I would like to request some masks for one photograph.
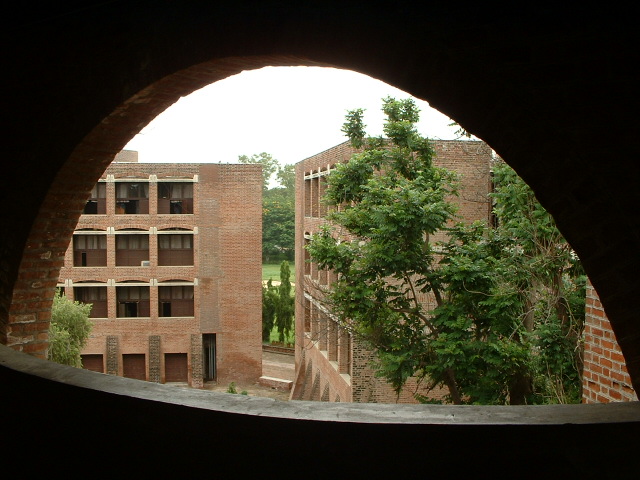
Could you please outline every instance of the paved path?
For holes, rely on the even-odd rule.
[[[293,355],[263,351],[262,362],[263,376],[267,376],[292,381],[294,380],[294,370],[295,368]]]
[[[287,354],[263,351],[262,366],[262,375],[264,376],[293,381],[294,379],[295,363],[294,356]],[[238,393],[245,391],[251,396],[265,397],[288,402],[290,393],[261,385],[259,383],[251,384],[243,384],[237,381],[235,386]],[[206,385],[205,389],[222,392],[227,392],[229,385],[224,385],[220,384],[214,385]]]

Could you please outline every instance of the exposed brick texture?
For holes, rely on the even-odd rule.
[[[638,401],[638,396],[632,385],[626,366],[625,359],[621,351],[610,323],[605,313],[597,293],[590,283],[587,287],[584,338],[584,353],[583,390],[582,399],[583,403],[603,403],[627,401]]]
[[[449,5],[430,2],[395,2],[387,8],[364,8],[356,2],[343,2],[339,8],[328,2],[89,2],[14,2],[5,14],[3,161],[0,243],[0,343],[38,358],[46,355],[51,304],[64,253],[89,192],[111,160],[137,132],[170,105],[199,88],[242,71],[269,65],[305,65],[352,69],[384,81],[424,100],[484,140],[530,184],[582,261],[611,322],[637,392],[640,388],[640,327],[637,304],[640,279],[637,137],[639,118],[637,20],[628,9],[556,2],[549,8],[533,8],[522,2],[502,8],[475,1],[461,14]],[[335,410],[321,404],[302,421],[286,418],[287,404],[254,415],[208,407],[200,409],[157,398],[114,395],[102,390],[120,379],[97,379],[87,388],[77,388],[52,377],[24,374],[3,363],[0,367],[8,465],[19,465],[34,475],[46,474],[69,451],[68,442],[53,442],[43,429],[83,440],[74,443],[75,462],[87,472],[98,467],[103,475],[162,477],[173,471],[210,476],[211,462],[199,461],[215,452],[216,472],[238,472],[238,452],[265,439],[265,432],[288,432],[278,437],[283,451],[299,452],[287,458],[288,472],[312,472],[317,477],[375,478],[399,467],[399,463],[379,459],[400,459],[403,472],[424,472],[426,455],[407,455],[406,451],[428,452],[429,472],[454,472],[461,477],[513,478],[515,471],[523,478],[637,478],[638,472],[636,403],[550,407],[547,418],[513,414],[514,425],[495,420],[522,409],[510,407],[472,408],[488,415],[473,422],[458,422],[457,408],[445,408],[446,425],[435,425],[394,406],[402,415],[394,422],[309,421],[314,414]],[[272,449],[253,449],[251,474],[273,461]],[[161,441],[172,452],[156,462]],[[56,405],[56,415],[41,415],[43,405]],[[84,422],[69,422],[68,418],[91,418],[91,436]],[[461,462],[460,439],[471,440]],[[498,451],[499,466],[489,464]],[[359,408],[342,408],[347,416]],[[567,413],[578,422],[565,423]]]
[[[261,196],[262,177],[260,166],[239,164],[137,163],[136,152],[125,151],[118,155],[100,178],[105,191],[104,214],[85,214],[80,217],[73,240],[68,245],[60,273],[59,285],[71,300],[82,286],[99,287],[105,291],[106,301],[97,318],[92,318],[94,328],[82,354],[104,355],[108,373],[122,375],[122,354],[144,354],[146,359],[146,379],[155,382],[165,382],[165,353],[187,353],[187,382],[198,389],[204,386],[203,347],[202,334],[216,334],[216,378],[218,382],[257,381],[261,374]],[[117,185],[129,185],[134,181],[148,185],[148,214],[117,214]],[[170,183],[193,186],[193,198],[174,200],[193,205],[193,214],[160,213],[159,188]],[[145,307],[139,302],[137,316],[120,316],[121,302],[117,293],[134,284],[149,292]],[[192,250],[187,259],[174,262],[160,261],[160,243],[173,245],[177,235],[187,236]],[[186,314],[163,312],[160,288],[185,287],[192,293],[192,301],[170,300],[173,311],[186,304],[191,311]],[[82,252],[90,263],[96,254],[93,249],[75,250],[76,238],[83,242],[87,234],[97,237],[106,244],[103,264],[99,266],[82,266]],[[116,244],[124,235],[137,245],[142,237],[148,244],[145,250],[117,249]],[[170,255],[183,255],[183,250],[168,250]],[[118,264],[127,258],[131,266]]]
[[[333,278],[333,273],[319,270],[315,263],[310,262],[304,247],[307,236],[316,232],[325,221],[326,208],[320,200],[324,192],[326,175],[339,163],[348,162],[355,150],[346,142],[297,163],[296,166],[296,314],[296,371],[297,378],[291,398],[317,399],[318,393],[322,388],[322,399],[333,398],[344,402],[377,403],[417,403],[413,394],[417,393],[441,400],[447,391],[439,388],[429,392],[413,378],[409,380],[398,396],[387,383],[376,377],[372,364],[374,353],[340,326],[316,299],[318,295],[317,285],[330,286]],[[463,221],[489,220],[490,204],[487,195],[490,188],[490,166],[493,156],[491,149],[482,141],[448,141],[434,140],[433,144],[436,152],[435,164],[459,173],[459,196],[451,199],[459,208],[458,214]],[[306,388],[313,377],[313,393],[308,394]],[[428,303],[434,301],[424,296],[422,303]],[[442,234],[435,234],[433,240],[442,239]]]

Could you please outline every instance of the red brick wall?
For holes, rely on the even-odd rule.
[[[638,397],[632,386],[631,380],[627,370],[625,360],[618,344],[614,333],[597,294],[592,286],[588,283],[587,288],[584,339],[583,403],[603,403],[627,401],[637,401]]]
[[[147,378],[150,379],[149,350],[151,336],[160,337],[160,381],[164,381],[164,353],[187,353],[190,386],[199,387],[203,386],[202,371],[201,334],[216,334],[218,382],[257,381],[261,374],[261,258],[262,178],[260,166],[233,164],[189,164],[113,163],[101,177],[107,181],[107,215],[81,215],[76,229],[93,228],[107,233],[107,267],[73,267],[73,241],[68,246],[61,271],[59,285],[63,285],[68,296],[73,299],[73,285],[79,286],[78,281],[104,282],[107,287],[109,312],[109,319],[94,319],[94,328],[83,354],[104,354],[106,363],[107,337],[118,338],[118,356],[130,353],[147,354]],[[157,214],[157,179],[194,178],[194,213],[190,215]],[[194,260],[192,266],[158,266],[157,231],[169,228],[183,228],[193,233]],[[114,215],[115,191],[113,180],[133,177],[149,181],[149,215]],[[194,296],[194,317],[159,317],[157,286],[166,281],[181,281],[193,284]],[[121,229],[141,229],[149,233],[149,266],[115,266],[115,233]],[[134,279],[150,286],[150,316],[143,318],[116,318],[116,284]],[[131,161],[136,156],[127,151],[129,156],[116,158]],[[118,374],[122,375],[122,361],[119,361]]]
[[[326,172],[338,163],[348,162],[355,150],[346,142],[299,162],[296,166],[296,284],[305,288],[296,288],[296,381],[292,395],[309,395],[312,390],[320,398],[308,398],[321,400],[323,391],[329,394],[324,396],[331,402],[337,397],[342,401],[392,403],[397,401],[403,403],[416,403],[413,393],[418,387],[414,379],[410,380],[398,399],[390,386],[376,377],[370,364],[373,357],[371,352],[357,341],[352,339],[351,348],[352,369],[350,377],[337,373],[337,364],[329,361],[332,349],[329,345],[324,346],[320,332],[305,332],[305,319],[309,312],[305,308],[304,293],[315,291],[314,282],[325,284],[330,276],[318,271],[314,264],[307,265],[304,252],[305,234],[315,233],[324,222],[325,209],[318,200],[322,193],[322,172]],[[460,196],[452,199],[459,207],[458,213],[464,221],[489,220],[490,204],[487,197],[490,187],[490,166],[492,159],[492,150],[482,141],[445,141],[437,140],[433,142],[436,153],[435,164],[458,173]],[[447,392],[438,390],[430,393],[432,398],[440,398]],[[442,235],[434,235],[433,241],[440,239]],[[309,273],[305,277],[305,267]]]
[[[262,254],[262,182],[261,165],[231,165],[205,165],[200,167],[201,185],[205,186],[199,197],[202,208],[207,211],[203,216],[212,220],[200,229],[201,262],[206,270],[201,271],[202,317],[204,333],[218,333],[219,382],[227,383],[240,380],[257,380],[262,373]],[[211,262],[210,255],[217,255],[218,259]]]

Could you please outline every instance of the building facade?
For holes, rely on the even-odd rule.
[[[320,200],[326,188],[326,178],[337,164],[347,162],[356,151],[346,142],[296,164],[296,378],[291,395],[292,399],[370,403],[416,403],[414,392],[425,394],[432,398],[441,398],[446,392],[441,390],[426,392],[410,378],[399,397],[386,382],[376,376],[371,364],[375,354],[339,324],[318,298],[319,287],[329,287],[334,279],[330,271],[322,270],[311,262],[304,246],[313,233],[317,232],[324,223],[327,210]],[[493,157],[492,150],[482,141],[441,141],[432,141],[436,154],[434,164],[457,172],[460,176],[460,196],[452,199],[458,206],[462,221],[489,220],[491,206],[487,195],[491,186],[490,168]],[[432,239],[437,242],[440,238],[436,233]]]
[[[67,249],[58,284],[68,298],[93,305],[91,312],[92,331],[82,355],[84,369],[160,383],[181,382],[200,389],[207,382],[257,381],[261,374],[261,258],[262,178],[260,166],[236,164],[137,163],[137,152],[121,151],[104,173],[93,190]]]

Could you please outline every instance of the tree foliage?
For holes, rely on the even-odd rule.
[[[282,342],[289,338],[293,330],[294,318],[294,309],[295,301],[292,292],[292,288],[290,280],[290,268],[289,264],[286,260],[281,263],[280,276],[280,283],[278,287],[278,301],[276,305],[276,324],[279,335],[279,341]]]
[[[262,337],[264,342],[269,342],[271,332],[276,326],[279,336],[279,341],[284,343],[293,333],[295,300],[292,294],[292,287],[290,279],[290,268],[289,264],[286,260],[281,262],[280,271],[280,281],[278,286],[274,286],[271,278],[263,288],[263,303],[262,316],[263,320],[262,329]]]
[[[260,154],[254,154],[249,157],[246,155],[240,155],[238,158],[239,163],[246,164],[258,164],[262,166],[263,182],[263,191],[268,190],[272,177],[278,171],[279,165],[278,160],[272,157],[272,155],[262,151]]]
[[[479,222],[468,226],[458,221],[454,204],[449,200],[456,195],[456,175],[434,165],[432,145],[414,129],[420,114],[412,100],[383,99],[386,139],[365,137],[361,109],[349,112],[343,131],[361,151],[330,174],[324,202],[334,207],[328,216],[329,224],[313,236],[308,248],[312,260],[338,274],[338,280],[326,294],[330,307],[353,332],[376,349],[378,374],[387,379],[399,394],[409,377],[416,377],[430,388],[445,385],[452,403],[511,404],[579,401],[580,383],[580,344],[584,305],[584,277],[576,257],[532,192],[506,164],[498,162],[494,169],[496,188],[493,198],[498,225],[495,229]],[[428,240],[437,231],[447,232],[447,240],[436,244]]]
[[[275,259],[280,260],[284,259],[293,260],[295,245],[295,166],[291,164],[287,165],[280,165],[279,161],[266,152],[250,156],[242,155],[238,157],[240,163],[249,164],[262,164],[263,180],[262,255],[263,262],[270,263]],[[275,177],[275,185],[272,185]]]
[[[269,342],[271,333],[275,325],[276,305],[278,301],[277,288],[273,284],[272,280],[269,279],[266,285],[263,285],[262,290],[262,338],[263,342]]]
[[[89,317],[92,305],[69,300],[58,288],[54,297],[52,308],[52,315],[49,332],[49,342],[48,359],[58,363],[82,368],[81,352],[90,334],[92,327]]]
[[[287,189],[281,188],[274,188],[267,191],[263,196],[262,258],[264,263],[275,263],[273,259],[282,259],[293,260],[295,251],[295,197]]]

